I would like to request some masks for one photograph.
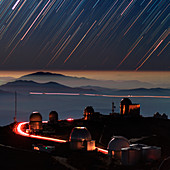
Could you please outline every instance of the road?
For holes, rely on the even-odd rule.
[[[19,122],[14,130],[15,133],[20,135],[23,136],[33,138],[44,140],[56,142],[61,143],[65,143],[69,141],[65,140],[55,138],[47,137],[36,135],[29,134],[23,131],[23,127],[24,125],[30,123],[28,122]],[[96,147],[97,151],[102,153],[104,154],[108,154],[108,150],[103,149],[99,147]],[[47,123],[47,121],[43,121],[43,123]]]

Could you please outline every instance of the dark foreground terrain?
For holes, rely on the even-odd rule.
[[[96,145],[106,149],[108,143],[113,135],[123,136],[129,139],[131,143],[139,143],[146,144],[152,146],[156,146],[161,147],[162,153],[161,160],[154,162],[143,162],[135,166],[130,167],[126,167],[121,165],[120,161],[112,159],[105,155],[96,151],[91,152],[79,151],[71,151],[69,148],[69,143],[62,144],[34,139],[29,138],[18,135],[13,132],[14,124],[9,125],[4,127],[0,127],[0,148],[1,160],[0,169],[68,169],[80,169],[84,170],[89,169],[98,169],[109,170],[113,169],[122,170],[154,170],[158,169],[162,161],[170,155],[170,120],[159,119],[153,118],[117,118],[106,116],[100,120],[90,121],[85,121],[81,119],[70,122],[64,121],[59,121],[56,127],[54,128],[56,132],[52,135],[58,138],[66,139],[68,140],[70,133],[73,127],[78,126],[86,126],[91,133],[92,138],[96,140]],[[40,143],[46,145],[52,145],[56,147],[55,151],[49,154],[47,153],[35,151],[32,150],[32,144],[37,144],[35,143]]]

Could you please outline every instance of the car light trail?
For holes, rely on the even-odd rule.
[[[28,123],[29,122],[20,122],[22,123],[18,123],[16,130],[16,133],[23,136],[33,138],[45,140],[56,142],[62,143],[66,143],[68,141],[59,139],[54,138],[41,136],[37,135],[33,135],[26,133],[23,131],[22,130],[22,126]]]
[[[104,154],[108,154],[108,150],[103,149],[98,147],[94,147],[96,148],[98,152],[100,152]]]
[[[34,138],[44,140],[56,142],[61,143],[66,143],[67,141],[68,140],[63,140],[54,138],[41,136],[37,135],[32,135],[27,133],[22,130],[22,127],[27,124],[29,123],[27,122],[20,122],[16,127],[16,129],[14,131],[15,133],[26,137]],[[104,154],[108,154],[108,150],[107,150],[97,147],[94,148],[98,150],[97,151],[102,153]],[[43,121],[43,123],[47,123],[47,121]]]
[[[65,119],[70,122],[74,121],[74,119],[72,118],[67,118],[69,119]]]
[[[87,96],[98,97],[107,97],[111,98],[109,97],[118,98],[132,97],[135,98],[154,98],[169,99],[170,97],[170,96],[161,96],[145,95],[119,95],[103,94],[88,94],[72,93],[52,93],[36,92],[31,92],[28,94],[33,95],[56,95],[71,96],[81,96],[79,95],[83,96]]]

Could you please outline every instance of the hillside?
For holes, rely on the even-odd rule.
[[[61,84],[53,82],[43,83],[37,83],[33,81],[20,80],[16,80],[18,81],[10,82],[0,86],[1,91],[2,90],[5,90],[11,92],[12,92],[16,91],[21,93],[38,92],[59,92],[80,93],[96,93],[96,91],[95,90],[79,88],[72,88],[68,86],[65,86]]]
[[[38,83],[46,83],[51,81],[54,82],[62,84],[66,86],[74,87],[89,86],[98,86],[106,88],[119,89],[125,89],[140,88],[144,87],[148,88],[152,88],[153,86],[151,83],[143,82],[135,80],[123,81],[104,80],[99,80],[91,79],[83,77],[77,77],[67,76],[62,74],[58,74],[49,72],[36,72],[31,74],[25,75],[19,78],[18,80],[21,80],[34,81]]]

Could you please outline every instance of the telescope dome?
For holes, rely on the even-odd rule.
[[[125,138],[121,136],[113,136],[113,137],[110,141],[107,148],[108,150],[117,151],[121,151],[122,148],[129,147],[130,143],[129,143],[128,139]]]
[[[42,117],[40,113],[38,112],[33,112],[30,116],[30,121],[38,121],[36,122],[42,121]]]
[[[121,101],[121,105],[132,105],[132,103],[130,99],[128,98],[123,98]]]
[[[72,131],[70,135],[69,141],[82,141],[86,140],[87,141],[91,140],[91,135],[89,131],[88,131],[86,127],[74,127],[72,130]]]

